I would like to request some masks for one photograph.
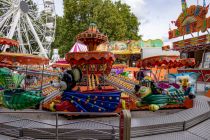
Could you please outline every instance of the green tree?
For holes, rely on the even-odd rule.
[[[53,48],[59,48],[61,56],[62,55],[69,51],[72,46],[76,40],[75,39],[76,35],[86,30],[91,22],[96,23],[101,33],[107,34],[110,40],[119,40],[136,39],[140,39],[140,36],[138,34],[138,28],[140,24],[137,18],[131,11],[129,6],[118,1],[114,3],[110,0],[64,0],[64,17],[57,17],[56,38],[55,42],[53,44]]]
[[[131,39],[136,40],[140,39],[140,36],[138,35],[139,27],[140,23],[137,18],[131,11],[130,5],[129,7],[127,4],[121,3],[121,1],[120,0],[116,2],[115,3],[118,9],[118,12],[120,12],[124,22],[125,22],[127,29],[125,36],[124,40],[125,39]]]

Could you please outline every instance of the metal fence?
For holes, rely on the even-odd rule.
[[[119,135],[120,125],[125,121],[119,118],[123,116],[122,118],[126,118],[123,113],[119,114],[115,113],[96,113],[74,112],[56,112],[34,111],[0,111],[0,134],[10,136],[15,138],[13,139],[26,139],[30,140],[43,139],[53,139],[58,140],[62,139],[67,140],[75,140],[73,139],[82,140],[93,140],[104,139],[102,140],[110,139],[114,140],[119,139],[120,133]],[[68,116],[75,117],[75,119],[67,120],[65,117]],[[123,125],[124,128],[128,127]],[[92,117],[86,117],[90,115]],[[109,117],[105,119],[104,117]]]

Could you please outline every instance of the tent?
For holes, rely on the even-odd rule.
[[[76,42],[70,51],[71,52],[87,52],[88,50],[87,51],[87,46],[81,43],[77,42]]]

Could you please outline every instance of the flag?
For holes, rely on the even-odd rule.
[[[206,7],[206,0],[203,0],[203,7]]]
[[[186,12],[187,6],[186,0],[181,0],[182,4],[182,9],[185,14],[186,17],[187,14]]]

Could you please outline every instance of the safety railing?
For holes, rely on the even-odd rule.
[[[82,139],[80,140],[89,139],[109,139],[116,140],[114,139],[126,140],[130,140],[130,129],[131,121],[130,111],[123,110],[120,114],[116,113],[109,113],[75,112],[56,112],[34,111],[0,111],[0,135],[6,135],[14,137],[17,139],[29,139],[33,140],[40,139],[53,139],[57,140],[62,139]],[[65,116],[73,117],[76,119],[67,120]],[[90,115],[92,117],[86,117]]]

